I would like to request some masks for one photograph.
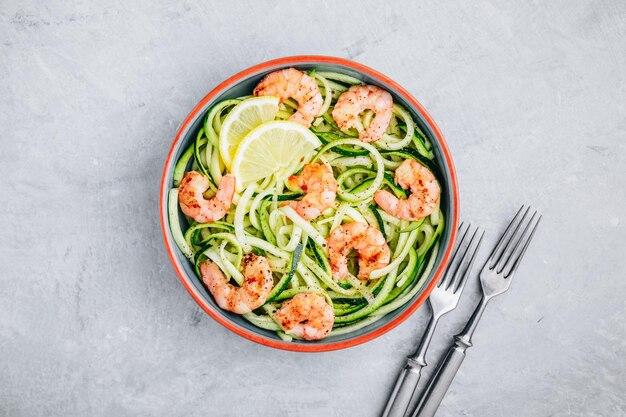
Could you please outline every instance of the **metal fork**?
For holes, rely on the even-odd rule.
[[[482,290],[482,298],[463,331],[455,337],[455,343],[450,349],[425,390],[419,403],[412,416],[417,417],[433,417],[465,357],[465,350],[473,345],[471,341],[474,332],[489,300],[495,296],[503,293],[509,289],[513,277],[541,219],[541,215],[536,211],[531,212],[531,208],[522,206],[509,225],[488,259],[480,274],[480,278]]]
[[[421,374],[421,369],[426,366],[425,355],[439,320],[442,316],[455,308],[466,282],[478,249],[481,243],[484,232],[477,228],[473,234],[469,233],[471,226],[464,228],[462,223],[459,229],[459,234],[463,236],[455,249],[452,259],[443,277],[434,289],[428,299],[432,315],[418,349],[413,355],[407,358],[407,362],[399,376],[383,412],[382,417],[403,417],[409,405],[416,401],[415,390]]]

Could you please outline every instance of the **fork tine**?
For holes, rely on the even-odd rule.
[[[492,253],[488,259],[489,269],[493,269],[502,257],[502,256],[511,240],[527,213],[530,207],[527,207],[523,215],[522,213],[525,207],[526,206],[522,205],[513,219],[510,223],[497,244]]]
[[[509,259],[511,259],[513,252],[519,243],[523,238],[524,234],[533,218],[529,212],[531,207],[528,207],[523,217],[518,224],[513,234],[509,240],[502,254],[497,263],[495,268],[497,273],[501,273],[504,268],[504,266]]]
[[[458,281],[458,277],[460,276],[464,261],[466,260],[470,251],[472,243],[478,228],[474,232],[470,238],[470,232],[471,224],[467,230],[463,240],[469,239],[468,245],[458,249],[460,250],[456,254],[455,264],[455,268],[450,268],[449,275],[446,279],[446,284],[444,289],[447,290],[455,287],[455,282]]]
[[[468,224],[466,229],[463,231],[464,222],[461,222],[458,228],[458,233],[461,237],[461,239],[457,239],[455,243],[453,253],[450,259],[450,263],[447,268],[446,271],[440,280],[437,286],[441,287],[443,283],[447,281],[447,278],[449,274],[448,272],[451,268],[455,260],[460,247],[470,225]]]
[[[456,242],[454,250],[453,257],[454,258],[460,247],[465,236],[471,225],[472,224],[467,224],[467,225],[463,222],[462,221],[458,228],[458,232],[461,236],[461,239]],[[464,226],[466,226],[464,231],[463,230]]]
[[[460,263],[460,257],[459,255],[463,249],[462,249],[468,237],[468,233],[472,224],[467,224],[467,226],[463,232],[461,232],[461,228],[463,224],[459,227],[459,234],[463,233],[462,234],[461,238],[456,246],[450,263],[445,273],[438,286],[447,289],[449,286],[453,275],[454,275],[453,271],[455,271]]]
[[[470,243],[457,272],[451,285],[454,294],[460,291],[462,291],[469,276],[484,235],[484,231],[477,227],[473,235]],[[467,263],[465,263],[466,257],[470,257]]]
[[[505,265],[503,269],[504,273],[504,277],[507,278],[513,274],[516,270],[529,244],[533,237],[538,225],[541,220],[542,216],[539,212],[535,211],[531,219],[525,229],[521,239],[516,246],[510,258]],[[533,223],[537,214],[538,216],[536,221],[530,230],[530,233],[526,237],[526,233]]]
[[[530,220],[527,220],[527,216],[524,217],[517,228],[521,231],[515,234],[507,246],[507,249],[498,263],[496,269],[496,273],[500,273],[505,270],[505,267],[511,263],[515,258],[516,251],[522,247],[525,240],[526,234],[530,228],[539,212],[535,210],[530,217]]]

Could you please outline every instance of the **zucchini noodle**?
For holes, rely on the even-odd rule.
[[[393,105],[392,119],[386,133],[377,141],[368,144],[358,139],[358,129],[340,131],[331,114],[338,97],[352,86],[362,84],[361,80],[346,74],[314,70],[309,73],[320,88],[323,103],[310,128],[323,144],[302,160],[326,164],[332,171],[338,185],[336,204],[312,220],[306,220],[292,207],[282,203],[303,198],[303,192],[290,189],[286,178],[302,170],[304,162],[298,161],[236,193],[226,215],[221,220],[210,223],[198,223],[180,214],[178,188],[186,171],[199,171],[211,182],[204,197],[212,198],[223,176],[229,173],[219,153],[220,130],[226,117],[245,97],[223,100],[208,110],[203,124],[194,135],[192,143],[183,150],[174,167],[172,183],[167,203],[172,238],[182,253],[193,264],[200,279],[200,265],[207,261],[215,262],[233,286],[241,286],[245,280],[240,263],[247,253],[253,252],[267,258],[274,282],[264,305],[241,316],[255,326],[276,333],[281,340],[292,341],[295,337],[284,330],[275,317],[282,304],[299,294],[314,293],[323,296],[332,307],[335,319],[330,336],[338,336],[359,330],[400,309],[416,297],[428,280],[437,259],[446,219],[438,206],[430,215],[415,221],[404,221],[389,214],[374,202],[373,197],[377,190],[387,190],[400,199],[407,199],[411,193],[397,185],[394,176],[395,171],[405,159],[414,159],[432,172],[441,184],[441,171],[437,165],[431,143],[407,110],[399,102]],[[391,259],[387,265],[370,273],[369,280],[358,280],[358,258],[350,254],[347,259],[349,274],[341,282],[334,279],[326,240],[334,229],[349,222],[362,222],[380,230],[389,247]],[[288,98],[280,104],[276,119],[286,120],[298,109],[298,102]],[[367,128],[375,115],[369,109],[359,116],[356,124],[359,128]]]

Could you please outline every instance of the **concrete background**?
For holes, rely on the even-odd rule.
[[[454,155],[460,182],[463,219],[482,225],[488,232],[479,264],[519,205],[527,202],[544,212],[544,220],[509,293],[490,304],[463,366],[437,416],[626,416],[626,267],[625,263],[626,201],[626,3],[622,1],[332,2],[238,2],[164,1],[42,2],[30,0],[0,2],[0,416],[377,416],[406,355],[412,351],[428,316],[423,308],[400,327],[373,342],[343,351],[320,354],[297,354],[264,348],[230,333],[200,311],[178,281],[163,248],[157,210],[158,186],[164,158],[177,128],[194,104],[219,82],[238,71],[264,60],[294,54],[329,54],[353,59],[386,73],[415,94],[438,122]],[[469,315],[479,296],[473,280],[458,309],[445,318],[427,358],[433,365]]]

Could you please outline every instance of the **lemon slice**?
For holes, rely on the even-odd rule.
[[[240,143],[233,159],[231,171],[235,176],[238,190],[242,190],[250,184],[271,176],[282,171],[289,173],[307,156],[312,156],[313,151],[322,144],[314,133],[305,127],[295,122],[289,121],[272,121],[263,124],[250,132]]]
[[[219,136],[219,151],[222,159],[227,168],[231,168],[232,159],[241,140],[252,130],[261,124],[270,121],[274,119],[278,111],[279,101],[278,97],[268,96],[262,96],[245,99],[233,108],[225,119],[222,125]]]

